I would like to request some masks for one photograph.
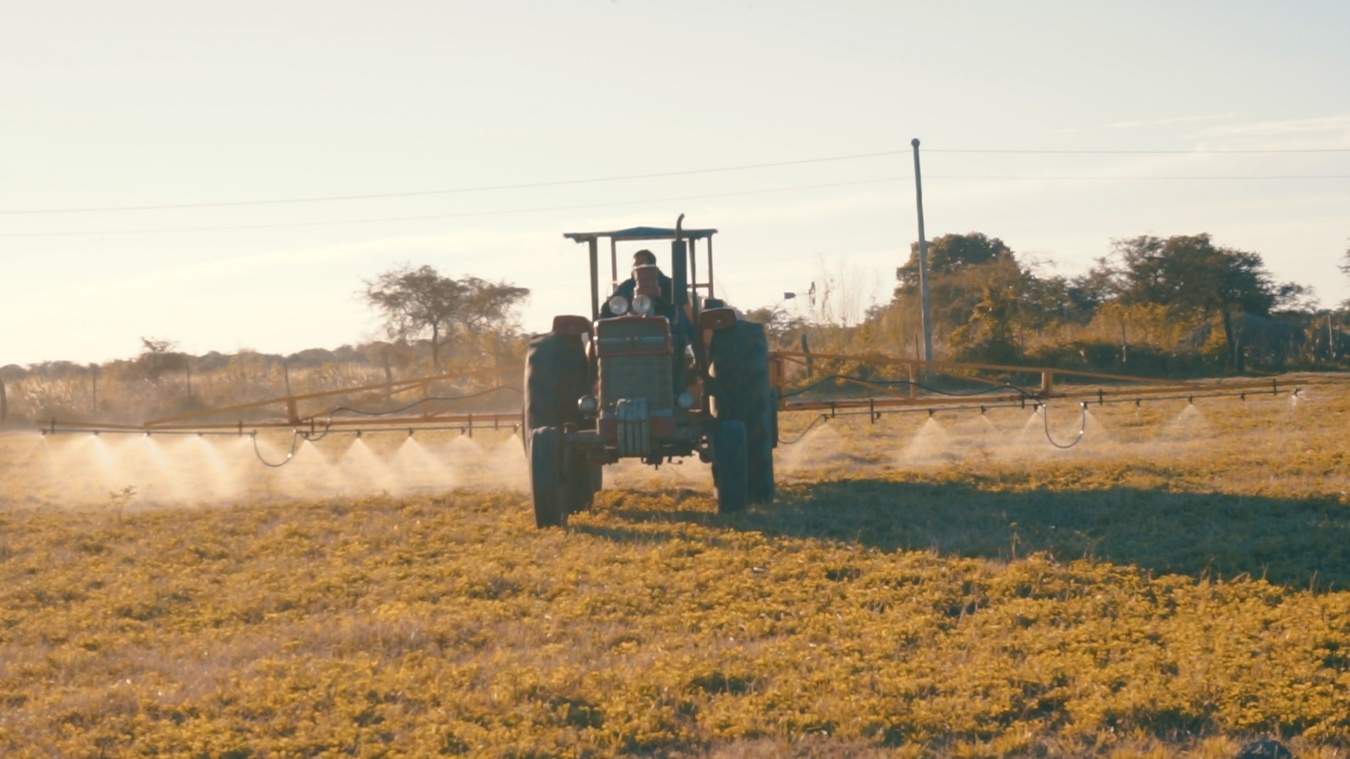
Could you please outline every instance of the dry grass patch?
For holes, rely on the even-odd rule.
[[[1166,438],[1143,418],[1092,409],[1111,440],[1064,452],[1000,449],[995,435],[975,454],[959,419],[944,429],[953,460],[907,463],[901,456],[923,426],[831,422],[835,459],[799,462],[777,505],[721,518],[705,486],[666,481],[651,489],[608,489],[569,532],[534,530],[526,496],[512,491],[454,490],[443,494],[255,502],[192,510],[130,507],[120,518],[102,507],[13,509],[0,513],[0,745],[6,755],[395,756],[462,754],[516,756],[687,755],[742,756],[1232,756],[1252,737],[1275,736],[1303,756],[1343,756],[1350,747],[1350,514],[1344,492],[1348,396],[1328,394],[1315,415],[1282,406],[1201,408],[1209,427],[1192,438]],[[990,420],[998,431],[1026,424],[1012,418]]]

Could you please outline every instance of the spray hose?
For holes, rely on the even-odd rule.
[[[291,462],[298,447],[301,437],[301,433],[296,429],[292,434],[291,446],[284,459],[277,463],[270,462],[263,455],[258,447],[257,432],[253,431],[250,435],[255,455],[261,463],[270,468],[279,468]]]
[[[1049,407],[1045,404],[1038,405],[1037,412],[1042,414],[1045,437],[1051,445],[1059,449],[1069,449],[1074,447],[1083,440],[1085,434],[1087,421],[1087,403],[1083,401],[1080,405],[1081,415],[1079,429],[1073,440],[1069,443],[1061,444],[1054,439],[1049,429]]]
[[[828,420],[829,416],[825,414],[821,414],[812,421],[801,433],[791,440],[784,440],[780,438],[777,443],[780,445],[794,445],[804,439],[814,428]]]

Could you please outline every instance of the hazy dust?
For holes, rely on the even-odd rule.
[[[520,437],[504,433],[481,434],[472,439],[465,435],[378,433],[362,435],[332,434],[312,441],[284,434],[259,434],[256,440],[250,436],[156,436],[11,434],[2,437],[0,507],[97,507],[125,501],[127,509],[222,505],[245,502],[431,494],[458,488],[528,490],[528,479]]]
[[[283,432],[239,436],[39,435],[35,433],[0,434],[0,508],[108,506],[123,500],[128,508],[209,506],[262,501],[428,495],[459,489],[529,491],[528,465],[519,435],[509,432],[419,432],[334,433],[310,440]],[[1099,406],[1057,405],[1047,409],[1001,408],[975,411],[840,417],[824,420],[783,414],[783,443],[774,451],[777,476],[785,482],[988,463],[1011,467],[1049,459],[1091,461],[1161,459],[1197,452],[1235,424],[1250,431],[1251,450],[1281,450],[1317,420],[1317,397],[1299,396],[1200,403]],[[693,457],[655,468],[629,460],[605,467],[605,487],[618,489],[681,488],[712,490],[710,467]]]

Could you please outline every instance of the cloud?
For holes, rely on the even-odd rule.
[[[1195,150],[1304,150],[1308,151],[1350,149],[1350,112],[1311,118],[1260,121],[1209,127],[1188,135],[1196,141]]]
[[[1056,134],[1080,133],[1091,131],[1113,129],[1132,129],[1179,124],[1197,123],[1207,121],[1225,120],[1237,117],[1232,112],[1222,114],[1172,117],[1159,119],[1122,121],[1085,127],[1068,127],[1052,130],[1051,133]]]
[[[1213,139],[1233,137],[1275,137],[1320,135],[1335,137],[1350,137],[1350,113],[1313,118],[1267,121],[1244,124],[1211,127],[1199,132],[1196,136],[1203,139]]]

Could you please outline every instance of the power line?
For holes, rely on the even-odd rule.
[[[909,151],[888,151],[882,152],[768,163],[634,175],[629,175],[584,179],[471,187],[438,190],[283,199],[179,204],[0,211],[0,215],[21,215],[186,209],[312,203],[341,201],[396,198],[540,188],[692,175],[850,160],[904,154]]]
[[[0,238],[98,236],[128,234],[147,234],[335,226],[376,223],[424,221],[617,207],[684,201],[692,201],[895,182],[910,182],[913,177],[903,176],[818,184],[802,185],[733,192],[586,204],[506,209],[488,211],[324,221],[110,230],[81,232],[0,233]],[[1015,175],[938,175],[924,177],[936,180],[1017,181],[1215,181],[1232,180],[1255,181],[1322,180],[1349,180],[1350,175],[1227,175],[1205,176]]]
[[[215,208],[316,203],[414,197],[541,188],[652,179],[843,161],[910,154],[910,150],[896,150],[806,159],[665,172],[580,179],[416,191],[276,199],[147,205],[15,210],[0,210],[0,215],[31,215]],[[994,154],[1017,155],[1023,154],[1108,155],[1214,155],[1350,153],[1350,148],[1255,150],[1030,150],[925,148],[923,152],[950,154]]]
[[[1350,179],[1350,175],[1174,175],[1170,176],[1162,175],[1151,176],[1147,175],[1018,175],[930,175],[925,174],[923,179],[1016,180],[1054,180],[1077,181],[1107,180],[1114,181],[1175,181],[1272,180],[1287,180]]]
[[[729,197],[891,182],[910,181],[910,177],[893,177],[846,182],[796,186],[737,192],[589,204],[511,209],[465,213],[323,221],[216,226],[73,232],[10,233],[0,234],[0,238],[32,237],[87,236],[233,230],[346,225],[372,223],[437,220],[570,210],[578,210]]]
[[[986,149],[931,149],[925,148],[922,152],[933,153],[974,154],[1061,154],[1084,155],[1216,155],[1239,154],[1289,154],[1318,153],[1350,153],[1350,148],[1282,149],[1228,150],[1224,149],[1202,150],[1020,150]]]

